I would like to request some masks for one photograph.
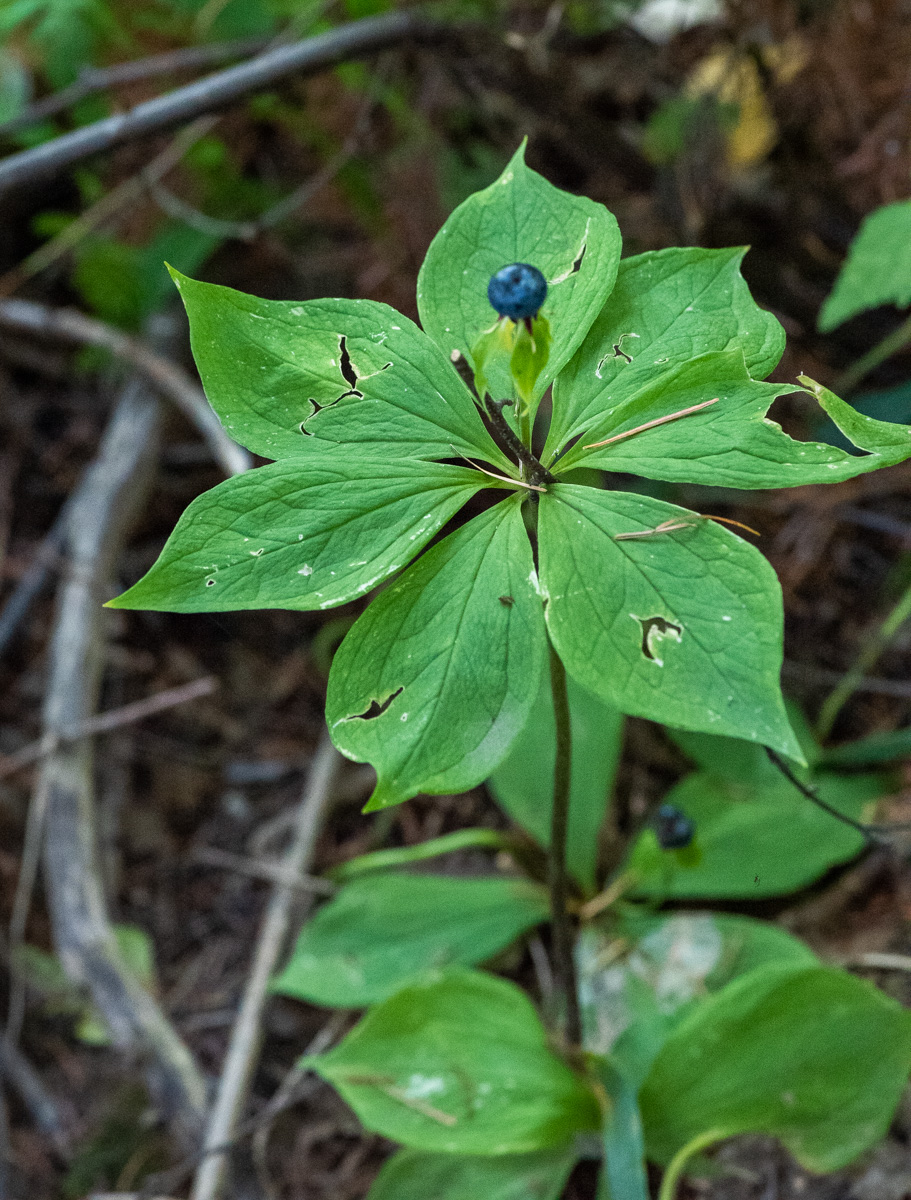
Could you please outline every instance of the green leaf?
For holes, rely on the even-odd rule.
[[[331,1007],[362,1007],[384,1000],[425,970],[455,964],[474,965],[489,959],[530,928],[548,918],[548,896],[532,883],[508,878],[472,878],[392,873],[367,876],[346,886],[304,925],[288,963],[272,985],[275,992]]]
[[[818,328],[824,332],[829,331],[856,314],[868,309],[890,304],[903,308],[911,304],[911,201],[903,200],[875,210],[865,218],[852,244],[831,293],[826,300],[819,315]]]
[[[175,220],[170,220],[163,223],[150,242],[139,249],[139,269],[141,273],[143,292],[143,316],[157,311],[173,299],[173,282],[169,275],[169,268],[164,264],[169,263],[179,271],[185,273],[197,270],[221,242],[218,238]]]
[[[192,349],[207,395],[230,435],[254,452],[273,459],[304,456],[317,443],[356,445],[368,453],[425,458],[453,458],[459,454],[478,455],[501,468],[513,469],[484,428],[468,390],[435,345],[410,320],[384,304],[359,300],[267,301],[224,287],[195,281],[172,270],[190,319]]]
[[[497,851],[510,848],[511,842],[509,835],[492,829],[467,827],[417,844],[372,851],[349,860],[330,870],[329,875],[337,882],[346,882],[359,876],[377,871],[389,870],[462,850],[479,848]]]
[[[679,366],[710,352],[741,350],[751,375],[763,379],[776,365],[784,349],[784,333],[776,318],[756,305],[739,270],[745,248],[714,250],[675,248],[640,255],[621,261],[613,292],[575,355],[554,386],[554,414],[544,453],[547,458],[575,436],[593,431],[605,412],[614,411],[637,395],[670,365]],[[688,426],[679,426],[674,432],[688,436]]]
[[[325,609],[359,597],[406,564],[475,493],[490,482],[481,474],[467,469],[404,459],[381,459],[358,452],[340,452],[324,444],[305,461],[295,459],[274,463],[227,480],[195,499],[181,517],[155,565],[135,586],[109,604],[114,607],[190,612],[277,608],[300,610]]]
[[[373,764],[379,779],[367,810],[399,803],[422,791],[432,793],[460,792],[477,785],[502,761],[528,717],[544,666],[546,641],[530,546],[517,499],[510,499],[485,512],[436,545],[374,601],[349,632],[335,656],[329,681],[326,716],[334,742],[346,756]]]
[[[702,857],[694,866],[682,867],[672,855],[660,850],[651,831],[643,833],[631,852],[628,867],[640,877],[637,894],[670,899],[754,899],[792,892],[813,882],[832,866],[855,857],[865,845],[863,836],[800,796],[787,780],[780,778],[746,785],[695,772],[672,789],[665,799],[683,811],[695,824]],[[855,820],[862,819],[869,804],[883,794],[884,782],[876,775],[844,776],[821,771],[809,778],[821,798]]]
[[[740,350],[709,354],[666,367],[661,374],[637,377],[638,389],[615,404],[609,395],[602,398],[605,406],[552,469],[559,474],[583,465],[663,480],[752,489],[839,482],[911,458],[911,429],[865,417],[806,377],[801,377],[802,389],[751,379]],[[817,399],[845,435],[866,455],[851,455],[827,443],[795,441],[764,415],[777,395],[803,389]]]
[[[667,736],[706,774],[742,786],[767,786],[780,787],[782,775],[769,758],[762,746],[736,738],[717,736],[674,729],[666,729]]]
[[[695,912],[659,915],[639,905],[624,904],[614,913],[583,930],[577,942],[576,956],[586,1049],[600,1055],[610,1053],[614,1062],[631,1079],[641,1084],[651,1062],[672,1027],[697,1004],[739,976],[769,963],[789,962],[801,966],[816,964],[817,958],[802,942],[772,924],[747,917]]]
[[[571,1149],[558,1149],[527,1154],[486,1157],[446,1154],[426,1154],[410,1150],[400,1151],[385,1161],[366,1200],[501,1200],[558,1200],[576,1157]]]
[[[903,462],[911,455],[911,427],[880,420],[859,412],[829,390],[802,374],[798,379],[805,386],[804,390],[815,397],[844,435],[858,448],[868,453],[873,462],[865,469],[870,470]]]
[[[414,1149],[488,1155],[520,1154],[568,1144],[577,1131],[597,1128],[600,1115],[591,1090],[549,1049],[547,1035],[526,995],[514,984],[476,972],[454,968],[408,987],[369,1012],[334,1050],[304,1062],[337,1088],[367,1128]]]
[[[621,239],[614,216],[598,203],[560,191],[524,164],[524,142],[495,183],[469,197],[452,213],[431,244],[418,278],[418,306],[423,326],[447,356],[457,350],[474,367],[471,351],[481,333],[492,325],[497,317],[486,296],[490,277],[503,266],[525,261],[541,270],[548,282],[548,295],[542,310],[549,322],[552,338],[548,362],[536,381],[533,395],[538,399],[570,359],[612,290],[620,255]],[[493,397],[500,399],[514,395],[508,357],[488,364],[485,371]]]
[[[143,314],[143,281],[139,268],[139,255],[136,249],[116,239],[96,236],[85,240],[79,248],[72,281],[84,304],[109,323],[133,331],[138,328]]]
[[[816,965],[817,957],[808,946],[782,928],[772,923],[740,915],[716,913],[711,915],[722,935],[723,947],[721,960],[705,979],[708,991],[715,991],[737,978],[767,964],[788,962],[797,965]]]
[[[700,769],[717,778],[750,787],[772,784],[781,787],[782,775],[761,746],[740,739],[667,728],[666,734]],[[785,706],[792,729],[800,745],[807,763],[813,768],[819,765],[823,753],[801,708],[792,699],[785,699]]]
[[[598,835],[606,814],[620,754],[623,723],[622,714],[593,695],[574,680],[568,679],[572,745],[572,764],[567,859],[568,868],[585,890],[594,891],[598,850]],[[546,671],[528,722],[507,756],[488,781],[498,802],[514,820],[546,848],[550,845],[556,734],[549,676]]]
[[[875,733],[861,739],[824,750],[822,760],[826,766],[861,766],[892,762],[905,757],[911,754],[911,729],[906,728],[899,730]]]
[[[6,122],[16,117],[28,104],[30,84],[27,71],[20,57],[6,48],[0,50],[0,122]]]
[[[21,23],[30,19],[41,11],[45,6],[46,0],[6,0],[0,8],[0,34],[9,34]]]
[[[533,320],[531,332],[522,322],[515,326],[515,337],[510,362],[510,369],[519,397],[526,407],[533,403],[537,381],[547,364],[552,340],[548,321],[545,316],[539,315]]]
[[[663,1163],[696,1136],[716,1130],[719,1138],[750,1132],[777,1136],[806,1169],[825,1173],[845,1166],[884,1136],[907,1078],[911,1055],[911,1022],[900,1006],[867,983],[838,970],[820,967],[800,968],[784,965],[762,968],[742,977],[692,1012],[669,1037],[654,1064],[640,1098],[650,1157]]]
[[[782,657],[782,609],[780,588],[772,568],[759,552],[729,531],[682,508],[642,496],[560,484],[541,497],[539,520],[540,571],[549,632],[570,675],[621,711],[691,730],[733,735],[770,746],[801,762],[803,757],[786,717],[778,681]],[[647,534],[666,522],[674,527],[665,532]],[[646,537],[623,539],[628,533],[647,533]]]
[[[637,1097],[638,1088],[611,1062],[603,1059],[598,1065],[597,1071],[610,1103],[604,1122],[602,1135],[604,1159],[599,1182],[598,1200],[649,1200],[650,1196],[646,1172],[643,1130]]]

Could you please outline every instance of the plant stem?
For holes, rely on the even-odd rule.
[[[841,373],[832,384],[833,391],[840,395],[852,392],[864,377],[911,341],[911,315],[905,321]]]
[[[688,1161],[696,1154],[724,1137],[720,1131],[712,1130],[695,1137],[681,1148],[673,1157],[664,1174],[659,1191],[658,1200],[673,1200],[678,1182]]]
[[[530,451],[532,448],[532,432],[531,415],[530,411],[526,410],[521,415],[520,420],[522,441]]]
[[[839,713],[855,691],[865,675],[872,667],[888,644],[911,615],[911,584],[909,584],[892,610],[881,624],[869,636],[853,664],[823,703],[817,722],[815,732],[819,741],[823,741],[829,734]]]
[[[574,937],[568,909],[568,878],[566,866],[567,837],[570,802],[571,756],[571,732],[565,668],[553,645],[549,645],[551,683],[556,730],[556,748],[552,818],[549,861],[549,876],[554,964],[558,987],[564,998],[567,1043],[573,1048],[580,1046],[582,1034],[573,946]]]
[[[511,452],[515,455],[523,469],[523,476],[533,484],[554,484],[558,481],[540,462],[525,443],[514,431],[503,416],[502,410],[504,406],[512,406],[515,402],[511,400],[494,400],[488,397],[486,403],[486,408],[495,429]]]

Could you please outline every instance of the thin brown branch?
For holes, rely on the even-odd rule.
[[[105,323],[73,309],[54,309],[36,302],[9,298],[0,301],[0,325],[34,335],[103,349],[127,364],[144,376],[155,389],[175,404],[203,435],[216,459],[228,474],[242,473],[252,465],[251,456],[228,437],[201,389],[184,370],[139,338],[128,335]]]
[[[254,58],[139,105],[129,111],[95,122],[38,146],[13,155],[0,163],[0,195],[12,188],[56,175],[89,157],[168,129],[226,106],[250,94],[266,90],[290,75],[307,76],[342,62],[358,58],[438,31],[415,12],[393,12],[356,21],[307,39],[271,49]]]
[[[295,1065],[288,1073],[279,1088],[261,1110],[236,1127],[230,1141],[195,1152],[174,1165],[147,1177],[142,1192],[135,1194],[136,1200],[157,1200],[158,1191],[171,1191],[179,1188],[194,1169],[211,1156],[228,1155],[237,1148],[241,1141],[251,1135],[260,1142],[259,1147],[254,1146],[254,1158],[264,1151],[269,1129],[279,1115],[306,1099],[323,1086],[323,1081],[307,1069]],[[304,1050],[304,1057],[323,1053],[337,1040],[350,1020],[350,1015],[344,1010],[335,1010]]]
[[[324,166],[292,192],[278,201],[253,221],[232,221],[213,217],[198,210],[168,189],[161,181],[161,175],[144,174],[149,194],[165,214],[208,236],[249,241],[294,215],[335,178],[354,155],[369,123],[369,116],[375,102],[371,95],[364,105],[352,131],[337,153],[331,156]]]
[[[275,886],[257,942],[255,954],[230,1040],[217,1094],[206,1131],[204,1149],[209,1150],[232,1141],[258,1057],[262,1036],[262,1016],[267,999],[269,982],[286,947],[291,927],[294,891],[287,878]],[[298,806],[294,837],[283,864],[288,877],[306,874],[312,861],[316,840],[331,794],[341,757],[329,738],[328,732],[324,732]],[[227,1165],[225,1154],[209,1154],[202,1162],[193,1184],[190,1200],[216,1200],[223,1190]]]
[[[261,860],[223,850],[216,847],[198,847],[192,854],[193,860],[203,865],[219,868],[274,883],[286,884],[293,890],[309,895],[332,896],[338,888],[330,881],[316,876],[300,874],[289,874],[286,865],[280,861]]]
[[[85,67],[72,84],[39,100],[14,117],[0,124],[0,136],[6,136],[20,129],[60,114],[87,97],[125,85],[176,74],[199,71],[234,59],[247,58],[264,50],[270,42],[265,38],[251,38],[185,47],[103,68]]]
[[[118,729],[174,707],[213,693],[217,687],[217,680],[210,676],[181,685],[106,712],[92,716],[67,729],[49,733],[9,755],[0,757],[0,779],[36,762],[52,753],[63,744]]]

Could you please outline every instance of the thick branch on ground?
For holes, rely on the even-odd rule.
[[[37,101],[22,112],[0,125],[0,136],[4,136],[30,125],[62,113],[86,97],[124,85],[175,74],[198,71],[235,59],[242,59],[262,52],[268,44],[268,38],[251,38],[228,42],[211,43],[181,48],[103,68],[90,67],[83,69],[72,84]]]
[[[56,949],[68,976],[87,986],[117,1045],[138,1047],[144,1052],[150,1089],[188,1142],[198,1135],[205,1109],[205,1085],[188,1051],[151,995],[145,990],[121,958],[107,910],[98,863],[92,744],[83,741],[57,749],[43,764],[38,784],[47,794],[47,825],[44,853],[46,887]],[[67,574],[59,589],[55,629],[49,655],[48,684],[43,716],[45,733],[60,734],[88,719],[95,710],[100,683],[103,643],[103,594],[132,511],[142,501],[156,456],[160,403],[144,382],[135,380],[126,385],[85,486],[67,524]]]
[[[297,812],[293,840],[282,865],[286,878],[275,885],[256,944],[256,951],[232,1033],[217,1095],[206,1132],[204,1150],[211,1151],[232,1141],[257,1061],[262,1037],[262,1017],[268,994],[268,984],[286,947],[291,927],[295,890],[292,880],[307,873],[312,861],[315,844],[341,759],[325,732],[315,756]],[[224,1153],[210,1153],[202,1162],[194,1182],[190,1200],[216,1200],[223,1188],[227,1163]]]
[[[205,437],[215,458],[228,474],[238,474],[250,468],[252,460],[248,453],[228,437],[199,387],[180,367],[154,350],[143,340],[125,334],[111,326],[73,309],[54,309],[36,302],[16,299],[0,300],[0,325],[26,333],[104,349],[142,374],[156,390],[174,403]]]
[[[353,22],[314,37],[272,49],[254,58],[142,104],[128,111],[83,127],[36,147],[17,153],[0,162],[0,192],[58,174],[88,157],[162,131],[223,107],[245,96],[267,89],[290,75],[307,76],[348,60],[365,56],[408,40],[429,36],[433,29],[415,13],[395,12]]]

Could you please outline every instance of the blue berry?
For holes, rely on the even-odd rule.
[[[521,262],[504,266],[491,277],[487,292],[490,303],[501,317],[507,317],[516,322],[530,319],[536,316],[547,296],[547,283],[543,274],[535,267]]]
[[[694,823],[676,806],[669,804],[663,804],[658,810],[653,823],[656,836],[660,846],[665,850],[685,848],[691,844],[696,832]]]

